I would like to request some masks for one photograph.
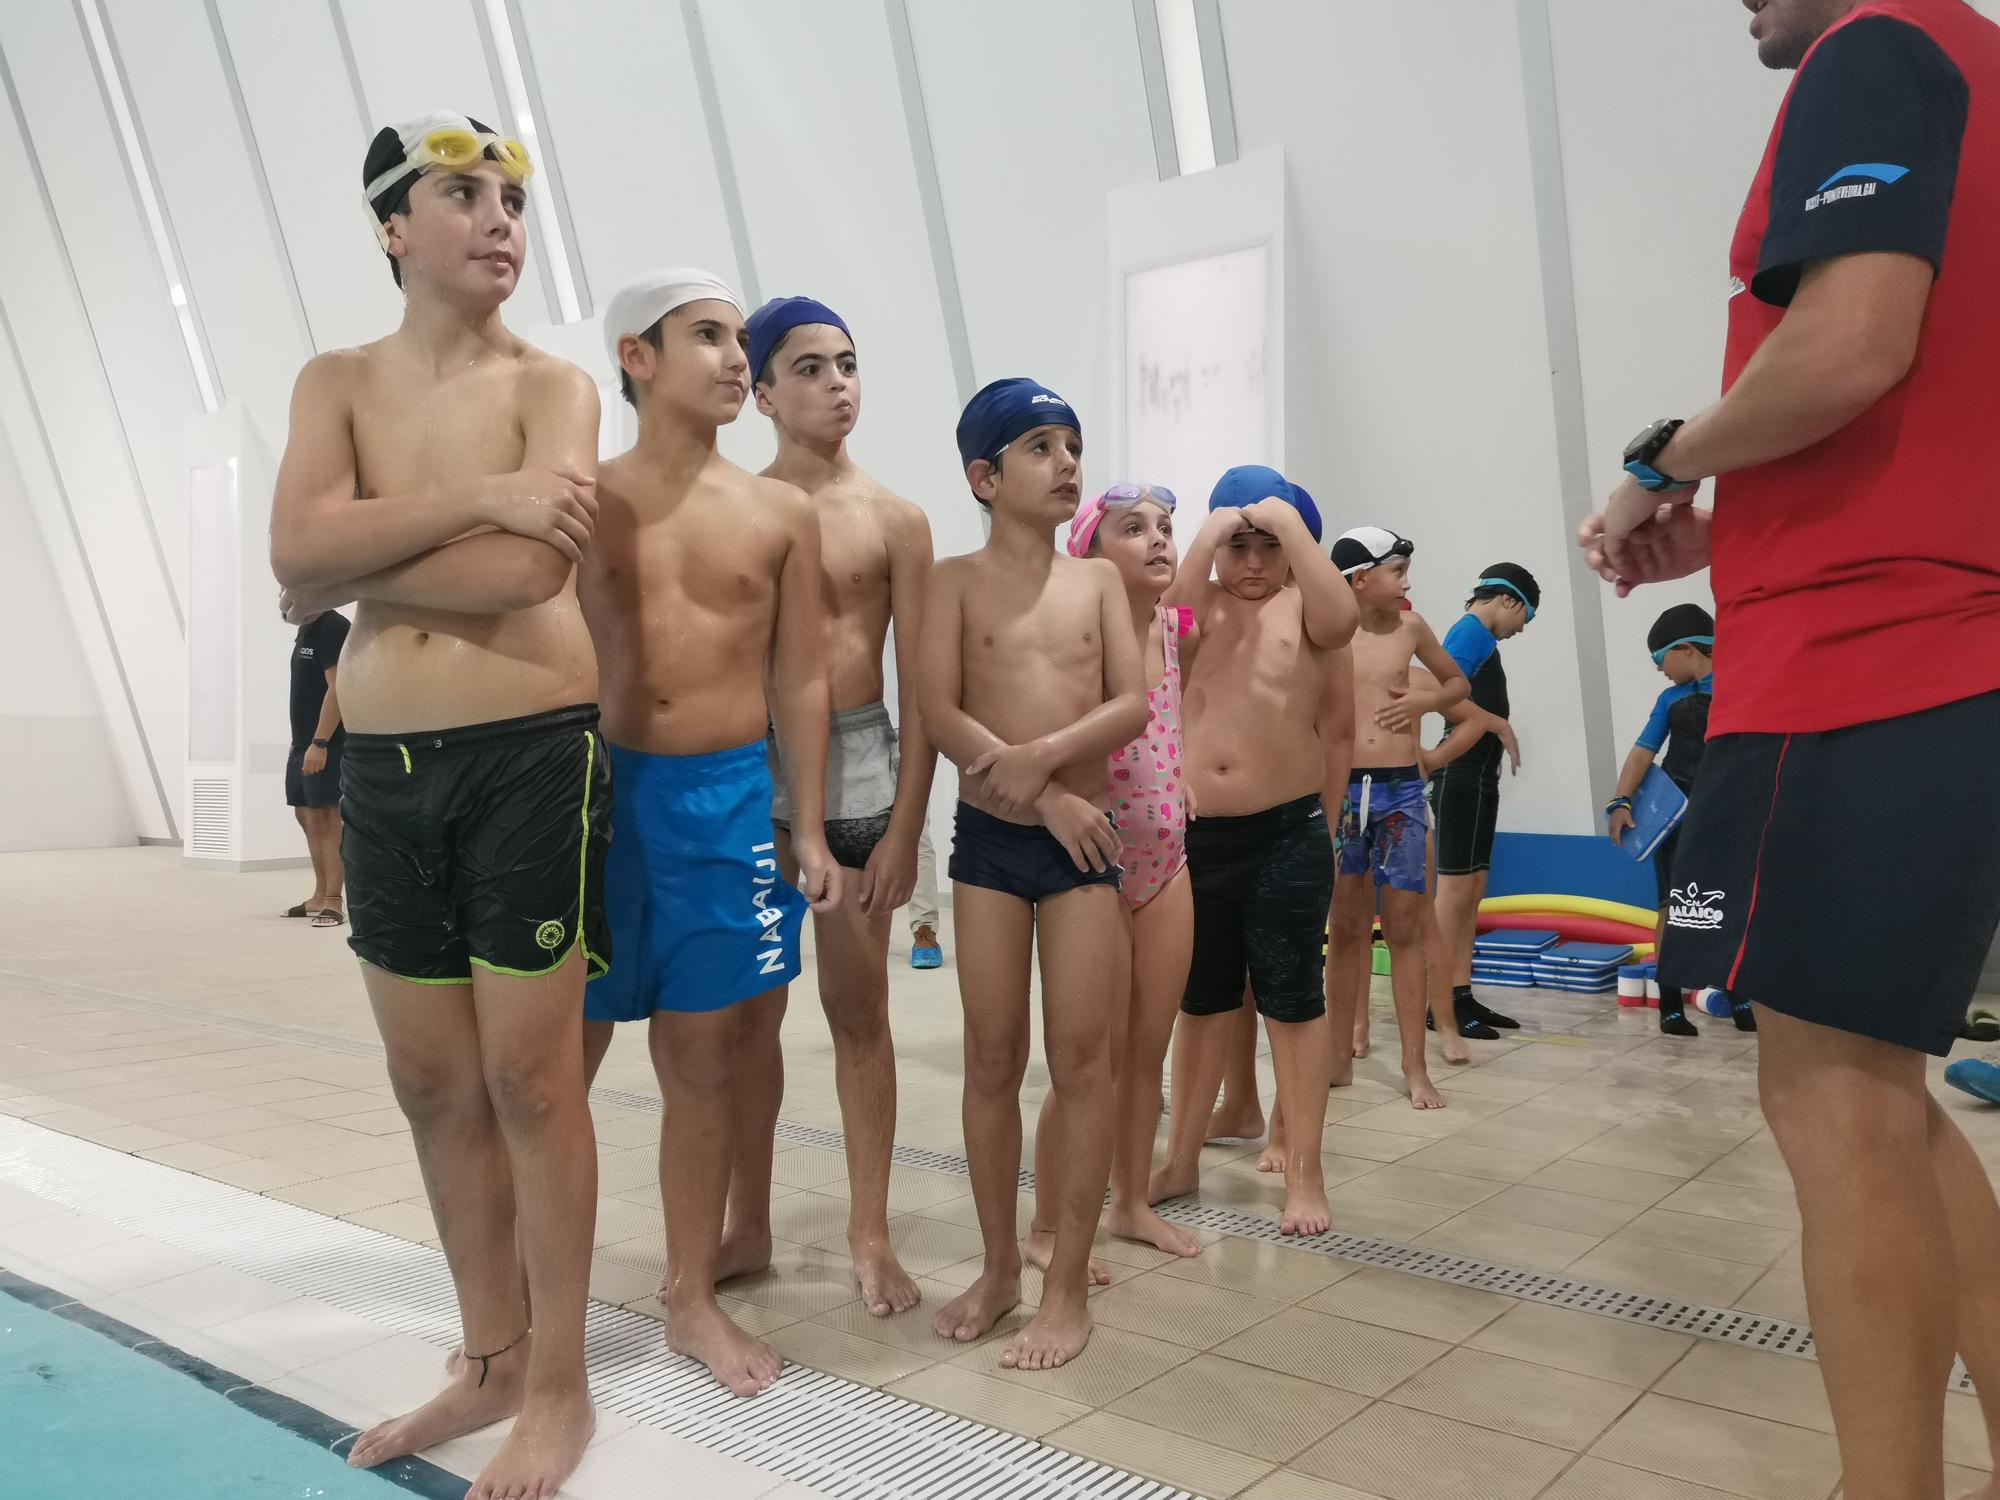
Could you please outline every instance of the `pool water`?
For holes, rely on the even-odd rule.
[[[159,1359],[126,1346],[145,1336],[106,1319],[91,1327],[0,1291],[0,1495],[100,1500],[396,1500],[411,1493],[463,1496],[466,1485],[425,1464],[393,1476],[351,1469],[325,1445],[349,1429],[285,1398],[254,1387],[232,1399],[221,1392],[241,1384],[199,1361],[150,1342]]]

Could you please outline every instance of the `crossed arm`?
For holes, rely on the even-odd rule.
[[[521,470],[511,475],[475,476],[400,495],[357,498],[358,468],[351,405],[339,356],[322,356],[307,364],[294,391],[290,436],[273,498],[271,556],[290,618],[362,599],[470,613],[495,613],[540,604],[564,588],[594,519],[594,483],[598,406],[595,388],[579,370],[552,360],[523,374],[520,394],[524,447]]]

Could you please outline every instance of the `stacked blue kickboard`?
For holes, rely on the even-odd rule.
[[[1500,930],[1478,934],[1473,945],[1472,978],[1475,983],[1499,987],[1532,988],[1540,982],[1535,970],[1536,959],[1560,943],[1560,935],[1553,931]]]
[[[1534,961],[1536,981],[1541,987],[1583,994],[1610,994],[1615,992],[1619,968],[1631,960],[1633,949],[1628,945],[1593,943],[1567,943],[1554,946],[1538,953]]]
[[[1611,994],[1616,990],[1619,967],[1631,961],[1632,949],[1627,945],[1592,943],[1564,943],[1556,931],[1505,930],[1482,933],[1476,938],[1473,951],[1473,981],[1484,985],[1520,988],[1538,987],[1582,994]]]

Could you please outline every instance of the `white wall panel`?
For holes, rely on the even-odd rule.
[[[1607,495],[1619,478],[1622,444],[1655,418],[1690,415],[1714,399],[1719,389],[1729,290],[1728,246],[1775,113],[1792,74],[1762,68],[1739,6],[1685,6],[1674,0],[1548,0],[1555,60],[1583,383],[1595,489]],[[1712,606],[1705,574],[1684,583],[1640,590],[1624,601],[1601,589],[1616,744],[1630,745],[1663,682],[1644,653],[1647,630],[1662,608],[1685,599]]]
[[[1479,0],[1416,8],[1393,0],[1234,0],[1222,10],[1240,145],[1283,145],[1291,173],[1290,317],[1305,328],[1323,412],[1319,444],[1327,474],[1300,474],[1338,530],[1366,522],[1387,525],[1415,539],[1414,600],[1442,635],[1480,568],[1504,557],[1530,567],[1543,587],[1542,621],[1506,649],[1508,673],[1527,769],[1505,789],[1502,827],[1578,834],[1589,829],[1576,657],[1569,631],[1568,531],[1561,513],[1532,190],[1513,7]]]
[[[194,304],[199,311],[221,391],[241,401],[263,435],[283,441],[292,379],[313,350],[307,344],[257,185],[256,173],[201,0],[105,0],[108,23],[125,67],[138,122],[154,166],[158,189],[172,221]]]
[[[0,109],[0,200],[10,205],[6,233],[0,235],[0,291],[20,360],[0,349],[0,417],[23,469],[44,536],[61,536],[70,530],[69,506],[83,554],[64,557],[60,577],[79,631],[109,632],[91,663],[100,697],[112,719],[121,770],[140,834],[164,839],[173,832],[162,788],[178,785],[185,739],[179,627],[142,496],[135,486],[115,406],[93,343],[91,325],[74,290],[55,225],[46,213],[14,112]],[[123,194],[125,180],[114,164],[99,175]],[[6,58],[19,86],[20,57],[10,46]],[[7,9],[3,26],[20,20],[20,12]]]
[[[1091,459],[1090,425],[1105,416],[1106,375],[1102,367],[1105,194],[1110,188],[1154,179],[1157,175],[1133,18],[1127,3],[1015,0],[998,26],[990,9],[949,0],[913,0],[908,8],[978,383],[1023,374],[1044,381],[1076,403],[1086,427],[1086,483],[1100,486],[1116,478]]]
[[[86,39],[68,0],[12,0],[0,8],[0,40],[56,214],[121,421],[100,435],[117,462],[124,465],[128,448],[179,608],[185,610],[186,504],[179,485],[182,422],[202,407],[152,239],[130,187],[116,130],[102,103]],[[10,207],[26,208],[28,200],[9,199]]]
[[[12,647],[0,654],[0,814],[0,851],[118,845],[134,842],[136,828],[93,675],[30,503],[26,481],[4,433],[0,433],[0,555],[7,558],[7,586],[0,590],[0,638]],[[11,357],[0,349],[0,361],[11,366]]]
[[[402,302],[371,233],[361,194],[361,169],[374,124],[359,117],[326,0],[215,0],[251,123],[317,351],[350,347],[384,335],[401,320]],[[282,445],[283,429],[266,434],[275,448]]]
[[[556,141],[575,236],[570,253],[580,259],[599,312],[621,286],[643,270],[668,265],[696,265],[712,271],[734,285],[740,281],[679,7],[670,0],[598,0],[580,7],[557,0],[521,0],[520,9],[547,119],[542,123]],[[616,380],[601,352],[588,367],[595,378]]]

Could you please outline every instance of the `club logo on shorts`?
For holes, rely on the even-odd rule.
[[[1721,927],[1724,916],[1719,904],[1726,893],[1721,890],[1701,891],[1696,882],[1691,881],[1685,888],[1670,890],[1668,926],[1703,931],[1714,931]]]
[[[554,952],[562,945],[566,932],[565,924],[553,919],[541,923],[536,930],[535,939],[537,945],[545,951]]]

